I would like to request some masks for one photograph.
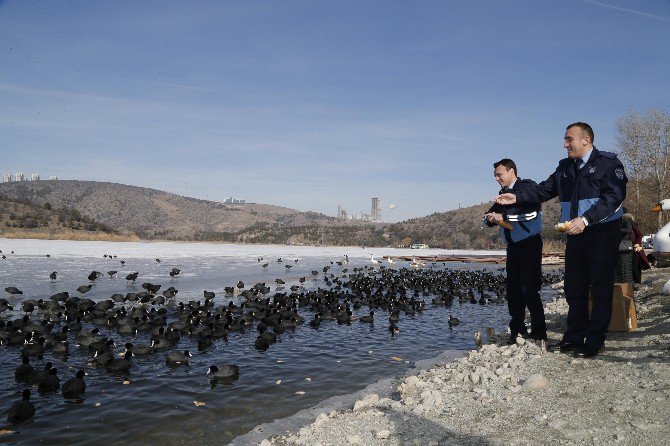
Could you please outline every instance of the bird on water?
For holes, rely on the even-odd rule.
[[[29,388],[22,391],[22,400],[13,404],[10,408],[8,412],[7,419],[10,423],[15,424],[19,424],[28,420],[33,417],[35,413],[35,409],[34,405],[30,401],[30,392]]]

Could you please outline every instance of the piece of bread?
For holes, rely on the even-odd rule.
[[[571,225],[571,221],[567,221],[563,222],[560,222],[554,226],[557,231],[564,232],[568,231]]]

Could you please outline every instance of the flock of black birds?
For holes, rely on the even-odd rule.
[[[5,288],[11,299],[0,299],[0,313],[13,310],[13,306],[20,303],[24,316],[15,319],[0,317],[0,341],[3,347],[15,352],[20,361],[15,373],[15,380],[37,388],[39,394],[61,392],[64,398],[80,400],[86,392],[85,373],[83,369],[61,386],[58,371],[50,361],[35,369],[30,360],[50,355],[66,363],[71,355],[83,356],[89,366],[99,367],[114,375],[127,376],[133,367],[133,358],[162,356],[167,366],[187,365],[192,354],[180,344],[186,344],[203,351],[237,333],[254,330],[258,333],[253,348],[262,351],[269,349],[285,332],[294,330],[303,323],[315,330],[327,324],[385,324],[391,336],[399,334],[403,319],[423,312],[428,303],[449,309],[454,303],[482,305],[505,302],[505,276],[498,271],[425,268],[420,269],[367,266],[349,269],[347,258],[311,272],[312,290],[306,287],[307,277],[302,277],[286,290],[283,279],[276,279],[273,288],[262,282],[248,287],[240,280],[235,286],[224,287],[225,293],[218,298],[215,292],[204,290],[202,299],[185,302],[175,299],[179,291],[173,285],[162,290],[162,285],[146,282],[140,284],[143,291],[113,294],[108,298],[94,301],[85,296],[105,274],[93,270],[88,276],[89,283],[77,288],[78,296],[62,291],[44,299],[20,298],[22,291],[12,285]],[[21,399],[10,408],[7,418],[11,423],[20,423],[34,417],[35,409],[30,401],[31,389],[25,388]],[[239,378],[239,367],[232,363],[220,366],[210,365],[207,371],[213,386],[220,382],[231,382]],[[140,277],[139,271],[125,275],[128,284],[135,283]],[[149,343],[129,342],[129,338],[142,333]],[[561,279],[557,274],[545,274],[544,283],[551,283]],[[447,324],[450,330],[461,322],[450,314]],[[174,268],[168,273],[171,278],[177,277],[182,270]],[[117,343],[124,346],[122,354],[114,353]],[[49,276],[53,282],[58,277],[55,270]],[[108,277],[116,277],[118,271],[108,271]],[[389,316],[377,316],[381,310]],[[267,268],[267,261],[260,266]]]

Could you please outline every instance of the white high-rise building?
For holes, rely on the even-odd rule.
[[[8,173],[4,173],[6,174],[3,174],[3,183],[7,183],[12,182],[12,175]]]
[[[381,221],[380,199],[376,197],[372,197],[372,202],[370,218],[373,221]]]
[[[25,177],[23,173],[17,172],[15,175],[15,181],[24,181],[25,179]]]
[[[31,181],[39,181],[40,179],[40,175],[36,173],[32,173],[34,174],[31,174]]]

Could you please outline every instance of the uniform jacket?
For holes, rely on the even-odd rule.
[[[542,219],[541,204],[537,203],[522,204],[516,203],[512,205],[503,205],[495,204],[490,208],[488,212],[495,212],[503,214],[503,219],[511,224],[514,229],[510,230],[501,227],[499,231],[504,242],[509,243],[514,243],[540,233],[542,229]],[[517,179],[512,189],[505,188],[501,189],[500,193],[521,191],[531,187],[537,187],[536,183],[532,180],[516,178]],[[489,223],[485,218],[484,221],[488,226],[495,226],[495,223]]]
[[[541,203],[558,196],[561,207],[561,214],[560,221],[568,221],[579,216],[585,217],[590,225],[612,221],[620,218],[623,214],[621,204],[625,197],[627,180],[622,163],[614,153],[596,150],[595,146],[585,165],[577,171],[575,167],[575,160],[568,158],[561,160],[555,172],[546,180],[533,186],[514,192],[518,203]]]

